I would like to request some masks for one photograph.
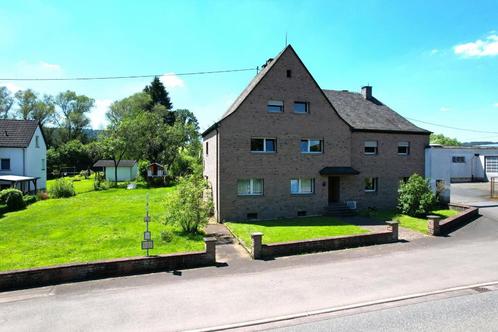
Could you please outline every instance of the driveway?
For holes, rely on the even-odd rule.
[[[490,183],[485,182],[483,183],[457,183],[451,184],[451,196],[450,201],[454,203],[462,203],[467,204],[478,207],[491,207],[498,206],[498,199],[490,199]]]

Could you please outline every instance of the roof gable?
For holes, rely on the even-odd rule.
[[[38,127],[38,122],[34,120],[8,120],[0,120],[0,147],[20,148],[24,148],[28,147],[36,130]]]

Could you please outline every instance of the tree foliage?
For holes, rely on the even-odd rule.
[[[11,109],[14,104],[14,98],[10,92],[7,88],[8,87],[0,86],[0,118],[5,119],[9,118],[9,113]]]
[[[414,174],[405,182],[401,182],[398,191],[398,207],[401,213],[413,216],[420,216],[429,213],[434,207],[437,202],[435,194],[432,191],[428,181],[418,174]]]
[[[163,121],[169,125],[173,125],[175,121],[175,113],[171,111],[173,109],[173,105],[170,99],[169,94],[160,79],[156,76],[151,83],[144,88],[144,92],[148,94],[151,99],[146,109],[151,112],[155,112],[159,110],[163,117]],[[164,111],[160,110],[162,109],[156,107],[161,105],[164,109]]]
[[[78,95],[74,92],[69,90],[59,93],[55,98],[55,103],[58,107],[59,115],[56,120],[59,126],[64,129],[63,140],[67,141],[75,139],[86,140],[83,130],[89,126],[90,122],[88,114],[94,105],[94,100],[84,95]]]
[[[447,146],[460,146],[463,144],[456,139],[457,138],[452,138],[445,136],[442,134],[438,134],[432,133],[430,136],[430,143],[433,144],[439,144]]]
[[[200,174],[193,174],[180,179],[175,191],[168,197],[166,205],[167,209],[166,218],[166,223],[180,226],[185,233],[194,234],[200,232],[207,223],[212,209],[212,201],[209,195],[206,194],[207,186],[207,182]]]

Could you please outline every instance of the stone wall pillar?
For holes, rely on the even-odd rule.
[[[436,236],[440,234],[440,223],[441,217],[439,216],[433,215],[429,215],[427,216],[428,222],[428,231],[430,235]]]
[[[204,239],[206,251],[207,260],[211,263],[216,263],[216,241],[217,241],[215,237],[209,237]]]
[[[253,259],[261,259],[262,241],[263,233],[259,232],[256,232],[251,234],[252,242],[252,255]]]
[[[397,242],[399,238],[399,222],[397,221],[386,221],[386,225],[387,224],[389,229],[392,233],[392,237],[393,241]]]

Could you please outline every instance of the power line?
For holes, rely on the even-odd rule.
[[[67,81],[90,80],[102,80],[125,79],[150,78],[154,77],[167,76],[184,76],[201,75],[214,74],[227,73],[249,71],[256,71],[258,68],[245,68],[243,69],[231,69],[227,70],[207,71],[198,72],[174,73],[161,74],[139,75],[117,76],[86,77],[59,78],[0,78],[0,81]]]
[[[470,129],[461,128],[443,125],[435,123],[424,121],[406,117],[409,120],[418,122],[426,124],[440,127],[450,129],[465,131],[479,133],[485,133],[494,134],[498,134],[498,132],[490,131],[486,131]]]

